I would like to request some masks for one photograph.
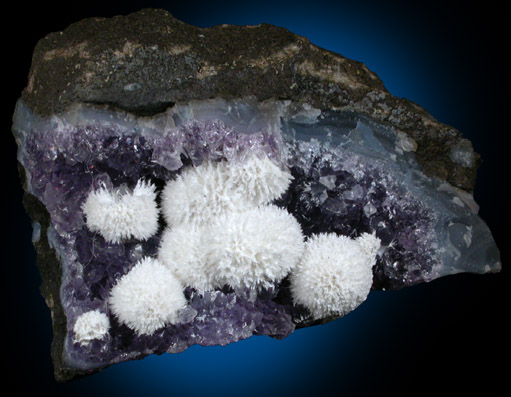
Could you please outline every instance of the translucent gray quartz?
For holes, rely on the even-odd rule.
[[[356,236],[364,232],[375,232],[383,244],[375,267],[373,289],[393,289],[433,280],[440,277],[461,272],[483,273],[499,271],[501,267],[499,253],[488,227],[477,214],[478,207],[472,196],[435,177],[428,177],[423,173],[414,156],[415,144],[412,139],[388,126],[379,125],[367,118],[354,114],[323,111],[319,118],[305,122],[287,121],[282,126],[288,152],[288,165],[295,171],[298,187],[289,190],[295,194],[293,198],[284,198],[298,217],[304,217],[311,233],[334,231],[338,233]]]
[[[306,310],[291,303],[288,280],[258,294],[251,291],[238,295],[228,288],[201,294],[188,287],[185,292],[190,305],[178,324],[172,324],[150,336],[138,336],[111,316],[106,302],[111,286],[143,256],[155,256],[163,226],[156,235],[146,241],[128,240],[121,244],[110,244],[86,228],[81,206],[90,190],[99,186],[133,188],[138,179],[147,178],[160,188],[183,169],[207,161],[241,162],[252,153],[264,153],[280,166],[289,168],[294,178],[290,188],[275,204],[285,208],[298,219],[306,236],[327,231],[354,236],[366,232],[376,233],[383,243],[374,268],[374,289],[400,288],[458,272],[482,273],[500,270],[499,254],[489,230],[477,214],[477,206],[469,194],[458,190],[441,180],[424,175],[414,156],[415,142],[404,134],[357,114],[321,110],[289,102],[241,100],[227,102],[219,99],[177,104],[172,108],[151,118],[138,118],[125,112],[80,106],[67,113],[47,118],[36,117],[20,99],[16,109],[13,129],[19,146],[18,159],[26,173],[26,190],[43,204],[50,217],[50,227],[46,230],[35,230],[33,239],[46,238],[62,264],[60,299],[68,323],[63,354],[68,366],[79,369],[98,368],[153,353],[179,352],[194,344],[227,344],[259,333],[282,339],[311,319]],[[79,314],[98,308],[109,315],[112,326],[108,336],[84,347],[74,342],[73,326]],[[468,161],[461,148],[452,154],[461,161]]]

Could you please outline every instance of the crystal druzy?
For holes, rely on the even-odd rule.
[[[17,104],[13,125],[26,195],[25,203],[34,223],[34,242],[43,279],[42,291],[54,315],[54,342],[52,352],[57,380],[67,380],[124,361],[155,354],[182,352],[192,345],[224,345],[258,334],[283,339],[296,329],[336,319],[339,315],[313,310],[293,300],[293,276],[282,276],[257,288],[249,282],[204,289],[183,285],[183,300],[175,317],[154,332],[138,332],[114,315],[109,300],[114,286],[138,264],[157,257],[164,233],[172,227],[162,215],[142,238],[127,234],[109,240],[87,224],[83,206],[92,191],[102,190],[131,194],[142,180],[153,187],[158,207],[166,184],[200,165],[225,163],[235,168],[253,156],[262,156],[291,175],[288,188],[268,204],[293,216],[307,241],[323,234],[345,236],[353,241],[372,235],[379,243],[372,270],[372,289],[398,289],[459,272],[486,273],[500,270],[499,252],[471,194],[479,157],[457,131],[441,124],[417,106],[391,96],[365,66],[320,49],[285,30],[265,25],[256,28],[224,27],[200,29],[183,24],[164,11],[146,10],[123,18],[85,20],[69,27],[64,33],[43,39],[36,48],[28,86]],[[233,68],[222,68],[234,58],[238,60],[236,80],[229,79]],[[210,49],[222,49],[230,39],[233,44],[223,58]],[[279,81],[267,75],[278,66],[283,70]],[[124,70],[108,80],[105,74],[108,68]],[[265,43],[275,37],[273,49]],[[258,44],[248,47],[243,40]],[[159,32],[158,40],[149,33]],[[137,71],[135,65],[147,65]]]

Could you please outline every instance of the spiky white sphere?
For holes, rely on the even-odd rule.
[[[174,180],[168,182],[162,192],[162,210],[168,224],[172,227],[185,223],[192,223],[198,225],[206,225],[216,217],[230,211],[235,211],[246,208],[247,203],[239,193],[231,188],[225,174],[224,163],[206,162],[197,167],[190,167],[186,169]]]
[[[248,288],[258,289],[272,286],[274,282],[282,280],[298,262],[303,250],[303,236],[300,226],[294,217],[284,210],[272,205],[258,207],[242,213],[230,213],[220,217],[205,236],[203,246],[206,251],[205,260],[213,280],[213,285],[219,287],[228,284],[235,289]]]
[[[169,225],[174,226],[184,223],[193,223],[197,225],[207,225],[214,219],[227,213],[244,211],[259,205],[268,203],[283,194],[288,187],[292,177],[289,172],[281,170],[266,157],[259,157],[253,156],[242,164],[233,164],[226,162],[206,162],[196,167],[190,167],[186,169],[174,180],[168,181],[162,193],[162,203],[163,213]]]
[[[314,318],[318,319],[333,315],[342,316],[358,307],[367,297],[371,289],[373,277],[372,268],[375,263],[377,251],[380,245],[379,239],[370,234],[364,234],[357,239],[351,239],[345,236],[339,236],[334,233],[314,235],[306,242],[303,256],[291,275],[291,290],[294,303],[301,304],[309,309]]]
[[[118,280],[117,284],[113,287],[108,301],[113,314],[118,318],[120,322],[132,329],[138,334],[151,334],[158,329],[170,323],[178,321],[178,311],[186,306],[186,300],[183,294],[183,288],[172,272],[155,259],[148,257],[141,260],[125,275]]]
[[[98,310],[94,310],[83,313],[79,316],[74,324],[73,331],[75,335],[75,341],[83,345],[88,345],[92,340],[105,338],[104,337],[108,334],[110,326],[109,320],[106,314]]]
[[[377,238],[374,232],[372,234],[364,233],[357,238],[356,241],[367,258],[375,258],[377,253],[381,246],[381,241]]]
[[[186,223],[172,228],[168,228],[163,232],[158,253],[158,259],[164,265],[180,280],[183,285],[193,287],[203,291],[214,289],[213,278],[210,270],[206,265],[206,248],[203,243],[203,237],[208,228]]]
[[[229,177],[233,186],[237,186],[242,190],[245,197],[255,206],[267,204],[280,197],[288,188],[293,177],[288,171],[282,169],[276,165],[266,156],[260,156],[252,155],[246,162],[229,168]]]
[[[120,193],[119,190],[109,191],[105,188],[101,188],[95,191],[91,191],[83,205],[82,208],[86,216],[86,224],[91,231],[98,232],[109,242],[116,243],[131,237],[142,240],[146,240],[157,232],[158,226],[158,216],[159,212],[155,199],[156,199],[155,186],[140,179],[132,192],[124,193]]]

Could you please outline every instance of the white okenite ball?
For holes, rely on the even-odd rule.
[[[361,234],[356,240],[360,247],[360,248],[367,258],[375,258],[377,253],[381,246],[381,241],[376,237],[375,233],[372,234],[366,233]],[[373,264],[374,266],[374,261]]]
[[[379,239],[370,234],[364,234],[357,239],[351,239],[345,236],[341,236],[331,233],[314,235],[306,242],[303,256],[290,277],[292,297],[295,304],[300,304],[308,308],[315,319],[323,318],[330,315],[343,316],[358,307],[367,297],[371,289],[373,277],[372,270],[380,244]]]
[[[272,205],[258,207],[245,212],[227,214],[219,218],[204,237],[205,261],[215,286],[220,287],[227,284],[235,289],[246,288],[259,289],[272,286],[276,282],[282,280],[295,266],[303,251],[303,235],[297,220],[285,210]]]
[[[109,300],[110,309],[120,322],[132,329],[138,334],[150,334],[168,324],[178,321],[178,312],[188,304],[183,294],[183,287],[172,272],[155,259],[147,257],[138,262],[128,273],[119,279],[116,285],[112,288]]]
[[[191,286],[203,291],[209,290],[213,290],[215,287],[210,269],[206,265],[206,248],[202,241],[207,230],[207,226],[199,226],[192,224],[184,223],[172,228],[168,228],[163,232],[158,253],[158,259],[164,265],[186,286]]]
[[[174,180],[168,181],[162,193],[162,205],[163,213],[169,225],[173,227],[185,223],[200,225],[206,225],[218,217],[228,213],[244,211],[262,204],[266,204],[279,197],[286,191],[292,178],[291,174],[275,165],[266,157],[253,156],[241,164],[233,164],[226,162],[206,162],[196,167],[190,167],[186,169]]]
[[[158,217],[159,211],[157,207],[156,200],[155,186],[140,179],[132,192],[121,193],[117,190],[109,191],[105,188],[101,188],[95,191],[91,191],[83,205],[82,208],[86,216],[86,224],[91,231],[98,232],[109,242],[116,243],[131,237],[142,240],[146,240],[157,232],[158,226]]]
[[[242,192],[243,196],[254,206],[268,204],[282,195],[288,188],[293,177],[287,170],[283,170],[275,164],[266,156],[261,156],[253,155],[248,160],[241,164],[234,165],[228,168],[228,176],[233,186],[237,186]]]
[[[303,250],[303,235],[297,220],[285,210],[271,205],[259,207],[243,212],[231,212],[219,217],[209,225],[199,227],[185,223],[164,232],[158,254],[159,260],[172,271],[183,284],[205,291],[223,287],[226,283],[235,289],[246,288],[259,289],[270,286],[283,279],[296,264]]]
[[[106,314],[97,310],[93,310],[84,313],[79,316],[74,324],[73,331],[75,335],[74,340],[82,345],[88,345],[92,340],[101,339],[108,334],[110,326],[109,320]]]
[[[190,167],[186,169],[174,180],[168,181],[162,192],[162,211],[165,218],[170,227],[175,227],[183,223],[193,223],[199,225],[207,224],[213,219],[223,213],[243,208],[245,202],[240,195],[230,191],[223,171],[224,165],[219,163],[206,162],[197,167]]]

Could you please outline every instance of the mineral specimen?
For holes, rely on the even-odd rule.
[[[18,145],[26,208],[32,218],[45,298],[53,313],[54,337],[52,352],[56,378],[62,381],[94,372],[115,363],[156,354],[182,352],[192,345],[225,345],[256,334],[284,338],[298,328],[330,321],[358,307],[372,289],[397,289],[458,272],[486,273],[500,271],[499,252],[471,194],[480,158],[459,132],[438,122],[418,106],[388,94],[379,79],[362,64],[321,49],[289,31],[269,25],[253,27],[225,26],[203,29],[183,24],[163,10],[144,10],[124,17],[83,20],[41,40],[35,49],[28,84],[16,106],[13,129]]]

